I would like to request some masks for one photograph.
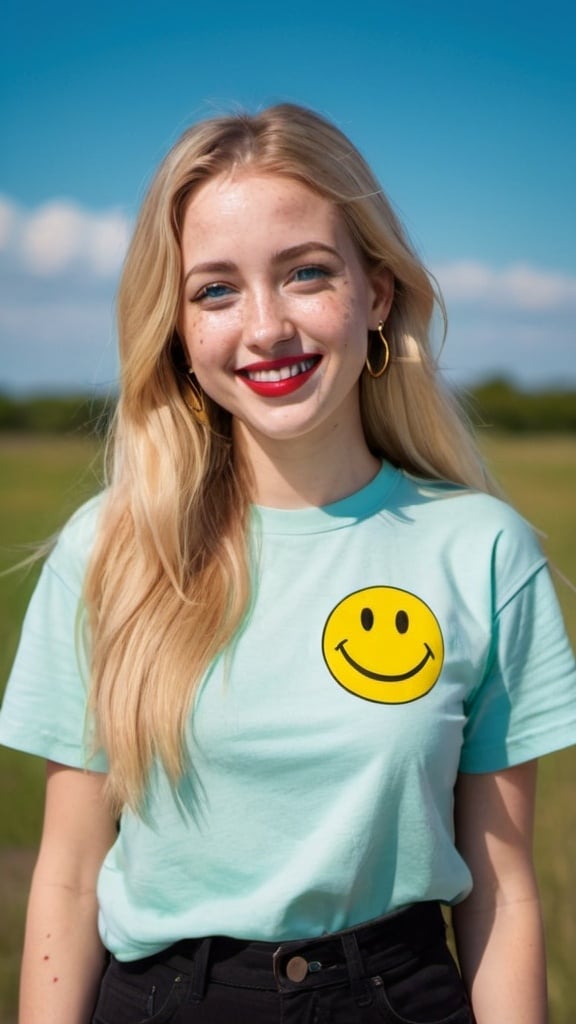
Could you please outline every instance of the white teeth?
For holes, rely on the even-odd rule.
[[[285,380],[305,372],[313,367],[315,360],[311,358],[294,364],[290,366],[286,366],[278,369],[264,370],[246,371],[246,376],[251,380],[257,382],[275,382]]]

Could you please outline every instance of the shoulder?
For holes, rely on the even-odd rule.
[[[403,472],[399,498],[406,506],[411,508],[415,516],[438,520],[469,533],[475,532],[495,538],[503,534],[519,537],[523,539],[535,537],[534,528],[515,508],[499,497],[444,481],[430,480],[416,477]]]
[[[78,544],[82,545],[94,540],[100,516],[104,503],[106,492],[100,492],[80,506],[70,517],[63,527],[60,534],[59,543],[74,545]]]
[[[404,473],[399,495],[404,514],[430,539],[430,543],[452,562],[456,562],[470,579],[477,572],[500,582],[498,590],[503,601],[508,584],[516,590],[546,563],[536,529],[518,511],[505,501],[495,496],[442,481],[424,480]]]
[[[92,552],[96,538],[105,495],[100,493],[79,507],[64,525],[46,562],[46,568],[54,573],[73,590],[80,590],[88,561]]]

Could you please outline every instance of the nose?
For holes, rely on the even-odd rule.
[[[266,289],[254,293],[247,297],[244,313],[244,340],[247,347],[254,350],[265,351],[271,351],[278,343],[291,340],[295,334],[295,327],[287,313],[283,299],[272,289]]]

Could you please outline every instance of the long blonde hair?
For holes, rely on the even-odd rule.
[[[429,330],[435,307],[444,308],[435,286],[410,245],[386,197],[362,157],[340,131],[316,114],[286,103],[252,116],[242,114],[205,121],[188,130],[165,158],[145,199],[128,253],[118,295],[118,326],[121,367],[121,393],[111,436],[109,485],[84,589],[88,609],[92,681],[91,702],[99,739],[109,758],[109,793],[113,806],[138,808],[152,762],[158,759],[174,784],[186,768],[184,732],[195,689],[211,661],[228,647],[247,612],[251,590],[247,529],[251,494],[249,468],[238,464],[238,453],[232,448],[230,415],[208,399],[209,430],[189,410],[183,384],[183,353],[177,330],[182,290],[180,235],[186,205],[200,183],[234,167],[251,166],[300,181],[338,206],[368,270],[389,267],[395,278],[395,299],[385,327],[393,361],[387,374],[376,381],[364,370],[360,382],[363,425],[370,450],[417,475],[450,480],[484,490],[490,486],[464,418],[442,387],[429,346]]]

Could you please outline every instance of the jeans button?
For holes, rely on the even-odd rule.
[[[295,956],[290,958],[286,965],[286,974],[289,980],[293,982],[301,982],[306,978],[308,971],[308,962],[303,956]]]

